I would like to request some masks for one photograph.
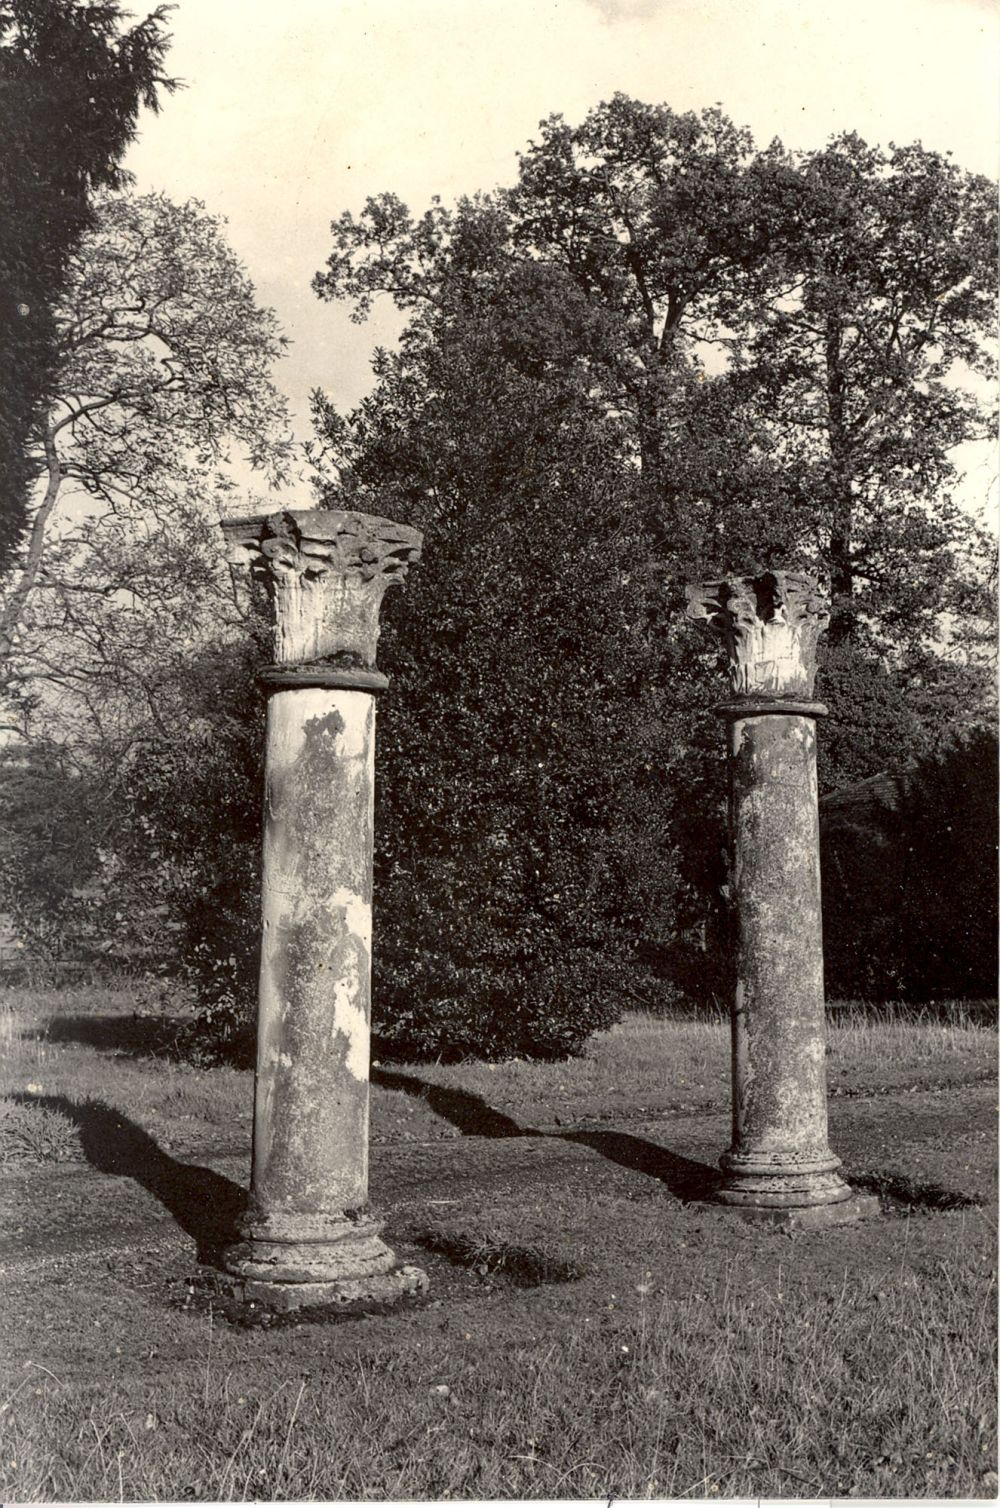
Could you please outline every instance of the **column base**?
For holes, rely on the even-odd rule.
[[[840,1160],[830,1152],[802,1154],[795,1152],[743,1152],[729,1151],[718,1160],[726,1178],[713,1197],[718,1202],[739,1207],[767,1210],[797,1210],[835,1205],[851,1198],[853,1191],[839,1174]]]
[[[367,1277],[326,1282],[292,1283],[239,1278],[220,1273],[218,1285],[220,1291],[244,1304],[259,1304],[269,1309],[281,1312],[304,1308],[370,1303],[386,1304],[426,1292],[429,1287],[429,1279],[422,1270],[405,1264],[383,1274],[373,1274]]]
[[[419,1268],[401,1264],[392,1249],[381,1239],[382,1222],[366,1214],[249,1213],[241,1222],[241,1232],[246,1238],[223,1251],[220,1264],[230,1280],[225,1289],[242,1300],[260,1302],[277,1309],[366,1301],[386,1302],[428,1289],[429,1281]]]
[[[794,1208],[744,1205],[729,1206],[742,1220],[785,1230],[812,1230],[853,1224],[863,1219],[872,1218],[881,1213],[881,1205],[876,1195],[856,1194],[848,1188],[848,1197],[835,1203]]]

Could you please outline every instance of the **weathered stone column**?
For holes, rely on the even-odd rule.
[[[733,1144],[719,1162],[726,1177],[716,1197],[749,1213],[793,1224],[841,1223],[877,1209],[877,1200],[854,1196],[827,1141],[826,1054],[815,727],[827,708],[813,700],[817,638],[828,622],[827,599],[813,578],[783,572],[687,587],[688,614],[720,631],[728,653],[733,699],[717,709],[729,724],[731,899],[735,915],[735,988],[732,1012]]]
[[[335,1301],[387,1299],[427,1286],[417,1268],[400,1267],[367,1208],[375,694],[389,684],[375,666],[380,599],[420,556],[421,535],[414,529],[362,514],[316,510],[224,522],[233,564],[244,561],[273,606],[274,662],[260,676],[268,695],[262,885],[262,924],[251,1202],[240,1231],[244,1239],[224,1252],[223,1263],[241,1296],[285,1308]]]

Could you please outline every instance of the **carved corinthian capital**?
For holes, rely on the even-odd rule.
[[[265,589],[273,607],[275,664],[282,665],[310,664],[320,661],[373,669],[375,664],[381,600],[387,588],[404,580],[408,567],[419,560],[422,538],[419,530],[378,517],[336,510],[296,510],[260,517],[222,521],[232,565],[249,564],[253,579]]]
[[[687,615],[720,631],[728,653],[732,687],[737,696],[811,698],[816,669],[816,640],[829,621],[828,596],[813,577],[783,572],[770,572],[752,577],[736,577],[687,587]]]

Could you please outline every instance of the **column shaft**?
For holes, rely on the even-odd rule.
[[[276,691],[269,697],[263,853],[263,899],[252,1192],[255,1204],[272,1212],[324,1212],[363,1208],[367,1200],[374,728],[375,698],[363,691],[306,688]]]
[[[849,1187],[835,1175],[839,1164],[828,1145],[825,1064],[826,1048],[814,721],[804,714],[761,713],[730,718],[732,885],[737,921],[733,1023],[733,1147],[721,1161],[728,1178],[719,1196],[728,1202],[778,1206],[833,1202],[850,1196]]]

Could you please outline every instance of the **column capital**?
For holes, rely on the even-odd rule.
[[[752,576],[734,576],[686,587],[687,615],[720,632],[728,654],[731,685],[735,696],[766,700],[811,699],[815,679],[817,639],[829,622],[829,596],[813,576],[777,570]]]
[[[419,560],[423,535],[414,528],[372,515],[340,510],[316,509],[277,512],[271,515],[222,520],[231,565],[249,565],[252,580],[264,589],[273,609],[274,659],[277,666],[299,666],[320,663],[374,672],[381,600],[388,587],[403,584],[409,566]]]

